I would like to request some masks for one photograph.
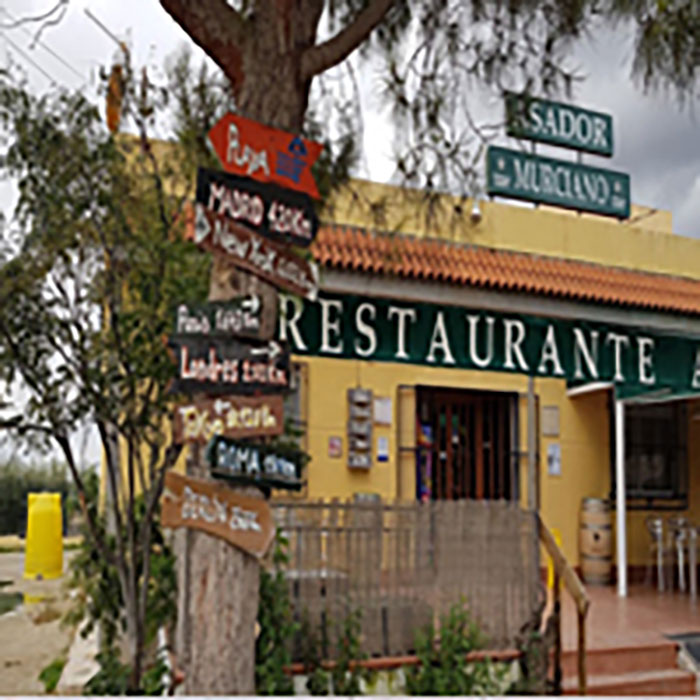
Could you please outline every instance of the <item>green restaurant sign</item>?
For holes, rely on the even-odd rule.
[[[489,194],[548,204],[627,219],[630,211],[630,179],[626,173],[597,168],[572,162],[532,155],[500,147],[490,146],[487,153],[487,189]]]
[[[630,393],[670,389],[683,392],[700,392],[700,338],[675,336],[627,326],[612,326],[587,320],[565,320],[518,314],[505,314],[445,305],[399,302],[388,299],[324,294],[314,302],[281,296],[278,339],[289,343],[296,354],[474,370],[489,370],[558,378],[574,383],[608,381]]]
[[[572,105],[511,93],[505,95],[507,130],[508,135],[605,156],[613,156],[613,133],[611,116],[603,113],[582,109]]]

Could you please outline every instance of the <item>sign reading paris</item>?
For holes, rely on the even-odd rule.
[[[613,140],[612,119],[610,115],[580,108],[575,106],[528,96],[507,93],[505,97],[507,126],[507,135],[606,156],[613,156]]]

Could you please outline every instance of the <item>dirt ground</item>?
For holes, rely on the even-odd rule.
[[[22,593],[23,602],[12,610],[0,615],[0,695],[35,695],[44,693],[44,687],[37,677],[42,669],[57,657],[67,652],[74,632],[61,626],[60,620],[69,604],[67,593],[64,589],[66,576],[54,580],[40,581],[28,581],[23,579],[24,553],[0,553],[0,584],[11,582],[0,587],[0,594]],[[68,559],[64,555],[64,571]]]

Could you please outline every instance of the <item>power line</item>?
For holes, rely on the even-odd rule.
[[[14,41],[9,38],[5,32],[0,31],[0,33],[4,38],[17,52],[21,56],[37,70],[47,77],[53,86],[57,86],[59,83],[40,65],[31,57],[22,50]]]
[[[85,77],[59,54],[41,40],[37,40],[36,43],[44,49],[57,60],[83,81]],[[25,27],[16,23],[20,21],[4,7],[0,7],[0,11],[6,15],[17,24],[14,25],[23,30],[26,35],[33,36],[31,32]]]

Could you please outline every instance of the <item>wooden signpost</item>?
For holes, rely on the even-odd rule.
[[[303,192],[315,198],[320,198],[311,170],[323,149],[323,145],[233,114],[228,113],[217,122],[207,135],[224,169],[228,172],[253,178],[261,182],[275,182],[288,189]]]
[[[229,396],[225,398],[209,399],[202,399],[181,405],[175,410],[174,433],[174,443],[193,442],[205,444],[216,435],[232,438],[244,438],[280,435],[283,431],[283,401],[280,396],[258,397]]]
[[[264,334],[264,328],[268,325],[265,321],[267,315],[276,316],[275,309],[264,308],[261,294],[248,294],[225,302],[211,302],[196,306],[180,304],[176,310],[175,333],[182,336],[187,335],[202,337],[246,337],[258,339],[267,339]]]
[[[208,210],[221,214],[267,238],[304,247],[310,245],[317,233],[319,224],[312,201],[308,195],[287,190],[273,184],[263,184],[247,178],[199,167],[197,177],[196,201],[204,205]]]
[[[178,368],[173,390],[195,396],[175,410],[174,441],[190,443],[186,477],[168,473],[162,514],[164,526],[174,528],[178,579],[177,658],[185,672],[184,693],[191,695],[252,695],[255,690],[255,630],[259,584],[259,561],[273,541],[274,527],[268,504],[260,496],[273,488],[300,489],[306,455],[296,448],[250,440],[282,434],[283,426],[283,394],[290,388],[290,359],[288,350],[272,340],[277,316],[277,287],[312,300],[316,298],[318,283],[317,266],[289,250],[289,243],[307,247],[316,235],[318,223],[311,198],[319,195],[310,169],[322,150],[320,145],[229,113],[213,127],[208,137],[228,174],[202,169],[198,175],[194,226],[189,233],[197,244],[214,254],[207,305],[196,307],[181,304],[170,341]],[[208,441],[209,464],[202,456],[201,444]]]
[[[163,527],[173,528],[186,527],[200,530],[225,540],[241,550],[258,558],[264,556],[273,540],[275,529],[270,509],[265,500],[246,496],[219,483],[177,474],[171,471],[166,474],[164,497],[161,515]]]
[[[186,336],[171,336],[168,342],[176,358],[178,369],[177,374],[171,385],[171,393],[204,393],[216,396],[259,393],[270,394],[286,392],[290,385],[290,358],[288,350],[275,341],[259,342],[242,342],[232,338],[227,340],[193,338]]]
[[[318,272],[315,265],[290,252],[287,247],[267,239],[224,216],[207,210],[200,202],[195,207],[195,225],[193,233],[194,242],[201,247],[228,258],[238,267],[251,272],[277,286],[314,301],[318,290]]]
[[[225,479],[232,483],[260,486],[264,488],[279,488],[298,491],[303,486],[302,473],[304,453],[297,449],[287,447],[283,452],[276,446],[248,441],[244,442],[215,436],[207,447],[206,456],[213,476]]]

